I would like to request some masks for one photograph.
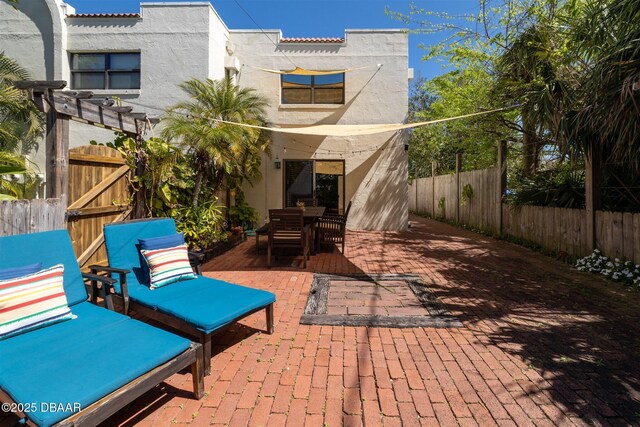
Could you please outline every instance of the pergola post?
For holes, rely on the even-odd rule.
[[[46,169],[46,197],[51,198],[58,198],[67,196],[68,190],[69,139],[69,119],[106,129],[122,132],[136,139],[137,144],[141,144],[146,129],[160,120],[143,113],[134,113],[131,106],[114,106],[115,100],[92,99],[93,93],[89,91],[61,91],[66,85],[66,81],[58,80],[56,81],[19,81],[14,83],[16,88],[28,91],[31,99],[40,111],[46,113],[46,154],[47,158]],[[136,196],[136,203],[142,196],[142,201],[136,204],[136,213],[143,217],[144,209],[144,195]],[[137,158],[137,174],[144,172]]]
[[[49,104],[46,115],[46,156],[47,160],[46,165],[46,198],[61,198],[66,197],[68,190],[69,143],[69,117],[59,113]],[[47,101],[53,99],[53,89],[47,89]]]

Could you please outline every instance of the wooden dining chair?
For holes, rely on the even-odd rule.
[[[345,247],[346,224],[352,204],[351,200],[344,214],[327,213],[320,218],[317,225],[317,231],[320,244],[342,244],[342,252],[344,255]]]
[[[310,256],[310,225],[304,225],[303,211],[300,209],[274,209],[269,211],[269,226],[267,254],[268,260],[268,267],[271,268],[272,254],[274,250],[286,248],[300,248],[303,252],[303,267],[306,268],[308,260]]]

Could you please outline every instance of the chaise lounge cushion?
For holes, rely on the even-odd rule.
[[[276,297],[270,292],[229,283],[215,279],[197,276],[198,278],[151,290],[146,286],[136,283],[129,286],[129,294],[131,299],[143,305],[166,313],[191,323],[203,332],[208,333],[231,322],[237,318],[253,310],[258,309],[274,302]]]
[[[156,219],[143,221],[132,221],[127,223],[111,224],[104,228],[105,242],[110,266],[131,270],[127,276],[129,295],[133,301],[184,320],[204,332],[208,333],[255,309],[261,308],[276,301],[273,293],[200,276],[194,279],[152,290],[145,285],[142,267],[143,260],[137,248],[138,239],[143,239],[168,235],[176,232],[174,219]]]
[[[164,236],[176,233],[175,222],[171,219],[155,219],[144,221],[133,221],[126,223],[120,223],[109,225],[104,227],[105,245],[107,252],[110,266],[129,270],[126,281],[130,284],[140,283],[138,284],[149,284],[148,268],[140,250],[139,240]],[[118,282],[116,289],[120,291]]]
[[[65,229],[24,235],[7,236],[0,238],[0,269],[11,268],[24,266],[31,263],[41,263],[43,268],[48,268],[58,264],[64,264],[64,287],[67,301],[70,306],[87,300],[87,293],[68,232]]]
[[[85,302],[72,307],[74,313],[78,316],[75,320],[58,324],[0,341],[0,387],[18,403],[79,403],[82,409],[184,351],[191,345],[190,341],[156,328]],[[56,412],[42,411],[38,404],[33,412],[29,412],[27,416],[41,426],[49,426],[71,415],[72,411]]]
[[[11,279],[31,274],[36,273],[42,269],[42,263],[38,262],[39,263],[35,263],[18,267],[10,268],[0,268],[0,280],[4,280]]]

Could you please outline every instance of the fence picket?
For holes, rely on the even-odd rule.
[[[0,236],[6,236],[20,234],[25,234],[42,231],[46,231],[66,228],[65,213],[66,205],[61,199],[37,199],[35,200],[26,200],[8,201],[0,202]]]

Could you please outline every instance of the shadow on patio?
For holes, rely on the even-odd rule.
[[[141,398],[109,420],[109,425],[303,425],[417,425],[421,424],[576,425],[637,424],[639,412],[638,311],[640,296],[615,284],[572,270],[568,266],[525,249],[422,218],[412,218],[413,226],[409,232],[348,232],[346,257],[336,251],[312,256],[307,270],[296,268],[295,258],[266,270],[266,254],[255,254],[255,241],[249,241],[206,264],[206,275],[276,292],[278,301],[275,309],[276,329],[274,335],[263,335],[264,317],[255,314],[217,338],[211,376],[206,379],[207,396],[200,402],[188,398],[189,374],[175,375],[163,386]],[[314,273],[419,273],[445,305],[464,322],[460,329],[407,328],[403,329],[299,325]]]

